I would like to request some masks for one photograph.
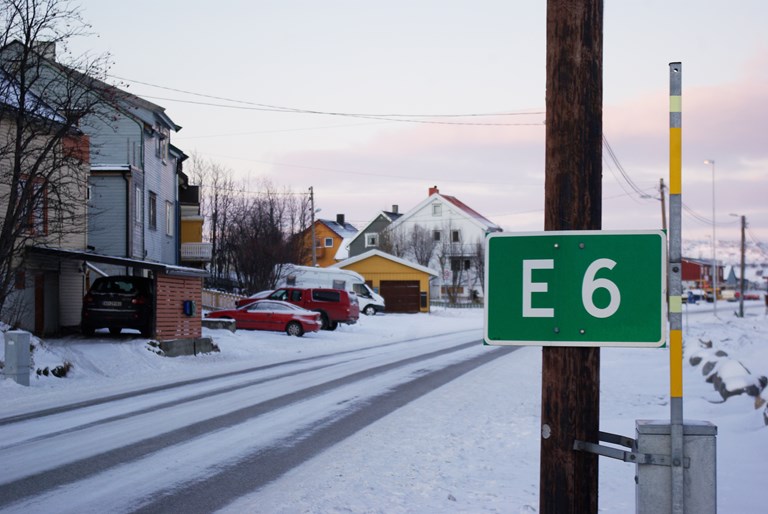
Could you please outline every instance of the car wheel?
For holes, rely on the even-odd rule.
[[[86,336],[93,336],[95,332],[95,328],[92,326],[86,324],[82,324],[81,329],[82,333]]]
[[[326,313],[321,311],[316,311],[321,313],[321,329],[324,330],[330,330],[330,321]]]
[[[338,322],[336,321],[332,321],[329,323],[328,330],[333,331],[334,329],[335,331],[338,326]]]
[[[119,335],[121,332],[121,327],[109,327],[109,331],[111,335]]]
[[[295,336],[299,337],[303,335],[304,331],[300,323],[296,321],[292,321],[287,324],[286,329],[286,333],[291,336]]]
[[[367,305],[369,306],[366,306],[363,312],[364,314],[368,316],[372,316],[376,314],[376,309],[371,305]]]

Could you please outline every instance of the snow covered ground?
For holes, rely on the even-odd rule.
[[[226,512],[301,513],[405,513],[484,512],[529,513],[538,511],[538,481],[541,349],[528,346],[503,357],[405,406],[266,486],[228,506]],[[259,365],[402,340],[419,335],[468,331],[482,337],[482,310],[438,310],[428,315],[387,315],[362,318],[358,325],[296,338],[281,333],[208,331],[220,347],[221,353],[195,357],[163,358],[152,352],[145,339],[131,338],[56,339],[40,343],[34,354],[36,369],[52,368],[68,360],[73,366],[66,379],[33,375],[30,388],[0,380],[0,412],[4,416],[194,377]],[[741,363],[755,376],[768,375],[768,320],[763,302],[748,302],[745,319],[733,316],[737,304],[720,302],[716,319],[706,304],[691,306],[684,316],[686,354],[684,370],[685,419],[707,420],[717,425],[718,505],[720,513],[759,513],[765,511],[764,463],[768,461],[767,428],[763,420],[764,407],[755,410],[755,399],[744,395],[723,400],[701,373],[702,364],[693,368],[687,361],[695,352],[710,356],[700,341],[712,341],[713,350],[722,350]],[[669,419],[669,352],[665,349],[603,349],[601,353],[601,430],[635,437],[635,419]],[[600,464],[600,511],[615,513],[633,512],[635,503],[634,466],[602,457]]]

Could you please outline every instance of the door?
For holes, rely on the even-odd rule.
[[[409,281],[405,280],[401,281],[380,281],[380,294],[385,300],[387,312],[414,313],[420,312],[420,284],[418,280]]]

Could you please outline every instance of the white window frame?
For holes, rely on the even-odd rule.
[[[324,247],[327,248],[332,248],[333,246],[333,238],[329,237],[325,237],[327,238],[324,238]]]
[[[451,231],[451,242],[454,243],[461,243],[461,234],[460,230],[456,229],[455,229]]]
[[[442,231],[440,230],[433,230],[433,241],[438,242],[438,243],[442,241]]]
[[[442,215],[442,204],[440,203],[436,203],[432,204],[432,216],[437,217],[443,216]]]
[[[134,215],[134,219],[137,223],[141,223],[143,220],[143,197],[141,189],[138,185],[135,188],[135,198]]]
[[[365,236],[365,247],[377,247],[378,245],[378,233],[366,233]]]
[[[173,205],[170,201],[166,201],[166,235],[173,236],[174,234],[175,219]]]
[[[152,230],[157,230],[157,194],[151,191],[149,193],[148,211],[149,227]]]

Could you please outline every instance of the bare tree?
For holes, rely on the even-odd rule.
[[[223,245],[225,229],[233,215],[236,199],[244,194],[242,186],[237,186],[233,178],[231,170],[214,161],[205,159],[193,153],[189,170],[192,180],[201,187],[201,212],[204,218],[204,239],[211,242],[213,259],[210,268],[211,276],[208,280],[210,286],[228,288],[232,279],[232,260]]]
[[[482,239],[478,239],[474,245],[474,250],[471,256],[471,263],[473,264],[476,271],[476,278],[475,283],[477,284],[480,291],[484,296],[485,292],[484,290],[485,270],[485,241]]]
[[[223,224],[218,248],[221,258],[225,259],[232,276],[236,277],[240,289],[249,293],[274,287],[279,276],[283,264],[301,262],[303,248],[300,235],[307,227],[309,214],[306,198],[294,194],[289,189],[277,190],[270,182],[262,181],[257,186],[258,191],[252,191],[234,198],[225,224]]]
[[[440,242],[435,238],[434,231],[416,223],[410,233],[409,249],[417,263],[423,266],[428,267]]]
[[[382,251],[391,255],[401,258],[405,257],[410,247],[408,236],[402,226],[393,227],[390,225],[379,233],[378,248]]]
[[[105,116],[102,108],[114,97],[114,92],[93,78],[104,78],[109,56],[73,58],[66,53],[66,43],[75,36],[84,35],[87,28],[77,7],[64,0],[0,0],[0,18],[4,21],[0,38],[0,203],[3,207],[0,218],[0,311],[4,307],[12,291],[18,270],[22,269],[25,256],[24,249],[29,245],[61,246],[72,242],[77,234],[83,242],[85,230],[85,191],[88,175],[89,144],[78,128],[88,124],[88,118]],[[64,50],[56,59],[57,50]]]

